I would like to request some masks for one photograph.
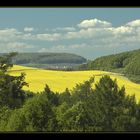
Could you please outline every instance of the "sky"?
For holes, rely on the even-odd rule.
[[[88,59],[94,59],[101,56],[118,53],[122,52],[136,49],[140,49],[140,8],[84,8],[49,8],[0,8],[0,53],[7,52],[17,51],[18,52],[61,52],[74,53],[82,56]]]

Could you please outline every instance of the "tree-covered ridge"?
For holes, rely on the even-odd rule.
[[[86,64],[80,66],[80,69],[94,69],[110,71],[122,73],[126,75],[127,77],[136,82],[140,82],[140,60],[139,62],[140,56],[140,50],[133,50],[135,51],[131,51],[118,54],[110,55],[101,57],[89,62]]]
[[[94,132],[99,131],[103,132],[110,131],[140,131],[140,102],[136,103],[135,96],[126,95],[125,91],[125,87],[119,88],[116,80],[112,80],[109,76],[105,75],[95,84],[95,88],[92,88],[92,84],[94,84],[94,76],[82,83],[77,84],[72,90],[67,89],[62,93],[56,93],[52,91],[47,84],[43,92],[40,92],[40,94],[34,94],[30,92],[24,91],[23,92],[22,87],[28,84],[24,80],[25,74],[17,77],[9,76],[6,72],[12,65],[11,61],[10,63],[11,54],[0,58],[0,63],[1,67],[0,72],[1,72],[0,85],[0,132],[6,131],[25,132],[33,131],[38,132]]]
[[[66,53],[19,53],[13,60],[14,64],[26,64],[31,63],[36,64],[34,63],[41,64],[48,64],[63,63],[71,63],[80,64],[86,62],[86,59],[80,56],[74,54]]]
[[[12,61],[13,63],[14,64],[21,65],[25,66],[41,68],[48,69],[66,70],[74,70],[78,69],[79,65],[85,63],[86,63],[87,60],[85,58],[75,54],[65,53],[45,53],[41,52],[43,53],[18,53],[15,57],[14,56]],[[0,54],[0,56],[4,55],[6,54]]]

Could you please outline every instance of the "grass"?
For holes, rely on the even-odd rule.
[[[58,92],[62,92],[67,88],[71,89],[77,84],[75,83],[80,83],[88,79],[92,76],[95,76],[95,83],[99,81],[100,78],[104,75],[108,75],[113,79],[117,78],[117,82],[120,88],[121,87],[124,85],[126,89],[126,93],[130,95],[135,94],[137,100],[140,100],[140,84],[137,84],[132,82],[125,77],[119,74],[115,73],[108,72],[104,71],[93,70],[89,71],[59,71],[45,70],[36,68],[14,65],[14,67],[10,70],[9,71],[10,74],[16,76],[20,75],[21,72],[27,73],[26,74],[25,82],[29,83],[29,87],[24,87],[24,90],[29,90],[37,93],[38,92],[43,91],[45,84],[48,84],[52,91]]]

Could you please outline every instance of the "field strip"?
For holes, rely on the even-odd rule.
[[[108,72],[104,71],[93,70],[87,71],[61,71],[47,70],[35,68],[19,66],[14,66],[13,69],[9,70],[10,75],[18,76],[19,75],[23,72],[26,74],[25,80],[28,84],[29,82],[29,87],[24,87],[25,90],[29,90],[35,92],[40,92],[44,90],[45,84],[48,84],[52,91],[59,92],[63,92],[66,88],[73,89],[77,83],[81,83],[86,80],[88,80],[91,76],[95,76],[95,83],[97,83],[100,79],[101,77],[105,75],[109,75],[112,79],[117,79],[117,84],[118,82],[119,87],[125,86],[126,90],[126,93],[130,95],[135,94],[136,98],[140,100],[140,84],[133,83],[121,74]]]

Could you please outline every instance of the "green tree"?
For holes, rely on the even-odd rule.
[[[28,99],[24,106],[22,108],[15,110],[13,114],[11,116],[8,122],[7,129],[7,130],[18,131],[53,131],[55,127],[55,117],[52,109],[48,101],[48,99],[46,95],[44,94],[40,94],[42,95],[37,95],[32,98]]]
[[[8,123],[9,119],[10,118],[13,111],[7,107],[5,106],[0,106],[0,131],[7,131],[7,128],[6,127]]]
[[[46,94],[46,95],[48,99],[48,100],[52,106],[55,105],[55,106],[59,104],[59,94],[58,93],[54,93],[54,92],[50,90],[49,86],[46,84],[44,90],[45,91],[41,93],[45,94]]]
[[[94,77],[91,77],[90,79],[83,82],[84,83],[76,84],[76,87],[73,88],[72,93],[73,96],[72,97],[73,102],[76,103],[78,101],[84,101],[88,100],[89,97],[93,92],[92,86],[94,81]]]
[[[136,119],[135,117],[136,111],[136,104],[135,97],[133,96],[129,96],[125,95],[125,87],[119,88],[115,79],[114,82],[109,76],[105,76],[100,79],[100,82],[95,85],[95,89],[94,98],[92,98],[93,104],[93,113],[92,111],[94,118],[94,124],[95,129],[102,131],[126,131],[130,130],[131,131],[133,130]]]
[[[19,106],[23,104],[25,96],[24,93],[23,89],[22,91],[23,86],[27,86],[28,85],[25,81],[25,74],[22,73],[20,76],[11,76],[8,74],[7,73],[9,68],[11,68],[13,66],[12,61],[12,57],[13,57],[17,54],[15,53],[10,53],[10,54],[3,56],[0,57],[0,78],[1,76],[0,81],[0,104],[4,106],[6,105],[7,106],[11,108],[19,107]]]
[[[63,118],[65,120],[63,125],[65,126],[67,132],[68,131],[80,131],[84,132],[85,131],[89,131],[91,129],[92,121],[90,118],[87,106],[82,102],[80,101],[75,104],[64,113]]]
[[[71,99],[71,94],[68,88],[66,88],[64,92],[61,94],[59,94],[59,102],[61,105],[64,101],[65,102],[70,105],[72,104]]]
[[[0,56],[0,71],[5,72],[3,73],[7,72],[7,70],[13,66],[12,62],[12,58],[17,55],[17,52],[13,52],[2,56]]]
[[[64,100],[63,103],[60,103],[62,104],[54,108],[54,110],[57,122],[57,126],[55,130],[61,132],[59,131],[63,131],[67,130],[67,126],[64,125],[66,120],[64,118],[64,114],[69,108],[69,106]]]

